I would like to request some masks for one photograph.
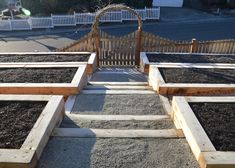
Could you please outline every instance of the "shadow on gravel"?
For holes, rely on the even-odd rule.
[[[38,163],[37,168],[86,168],[90,168],[91,166],[92,153],[94,146],[96,142],[96,138],[83,138],[63,137],[52,137],[49,141],[43,152],[43,153]],[[84,133],[91,136],[95,136],[95,135],[90,129],[86,129]],[[70,124],[72,124],[74,129],[75,127],[80,128],[76,124],[71,121],[70,120]]]
[[[76,98],[76,100],[72,111],[75,111],[82,114],[83,113],[101,113],[103,110],[105,102],[105,95],[78,95]]]

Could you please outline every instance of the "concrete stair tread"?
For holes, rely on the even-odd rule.
[[[114,82],[100,81],[90,81],[89,80],[88,85],[105,85],[109,86],[107,85],[122,86],[148,86],[148,82]]]

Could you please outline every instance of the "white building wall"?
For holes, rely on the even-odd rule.
[[[158,7],[182,7],[183,5],[183,0],[153,0],[153,6]]]

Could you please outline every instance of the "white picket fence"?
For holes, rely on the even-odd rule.
[[[51,17],[29,17],[28,19],[6,20],[0,20],[0,31],[4,31],[23,30],[28,30],[44,28],[52,28],[58,26],[74,26],[84,24],[92,24],[95,18],[96,14],[97,13],[74,13],[74,15],[51,15]],[[137,20],[137,19],[133,14],[128,11],[123,10],[121,11],[112,11],[108,12],[101,18],[100,22],[117,22],[130,21]],[[138,9],[135,10],[141,15],[143,21],[146,20],[159,20],[160,18],[160,7],[156,8],[152,8]]]

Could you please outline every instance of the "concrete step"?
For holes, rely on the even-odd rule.
[[[88,118],[87,114],[86,117],[82,117],[82,115],[72,114],[68,115],[66,115],[60,126],[62,128],[82,128],[103,129],[171,129],[175,128],[173,123],[169,117],[169,116],[134,116],[128,118],[131,120],[127,120],[128,116],[124,115],[108,116],[104,115],[102,116],[98,115]],[[133,120],[138,118],[142,119],[149,119],[151,120]],[[150,117],[152,117],[156,119],[156,120],[150,119]],[[100,119],[98,120],[93,120],[95,119]],[[103,117],[103,119],[100,118]],[[114,120],[117,119],[119,120]]]
[[[162,103],[159,96],[155,94],[120,94],[111,95],[99,94],[78,94],[74,99],[74,103],[70,104],[71,108],[72,109],[70,113],[78,114],[95,115],[166,115],[166,113],[164,109],[163,108]],[[131,91],[126,91],[129,92]]]
[[[84,90],[151,90],[153,89],[149,86],[130,86],[126,85],[125,87],[125,85],[121,86],[113,85],[89,85],[85,87]]]
[[[148,77],[144,74],[140,72],[136,69],[130,68],[100,68],[102,69],[98,69],[92,76],[90,80],[93,81],[98,81],[115,82],[146,82],[148,81]]]
[[[100,86],[98,85],[105,86],[103,85],[110,86],[148,86],[148,82],[113,82],[97,81],[90,81],[89,80],[88,85],[93,85],[98,86],[96,85]]]
[[[136,95],[143,94],[141,95],[152,94],[156,94],[155,91],[151,90],[83,90],[79,93],[82,94],[86,94],[95,95],[93,94],[100,95],[98,94],[103,95],[109,95],[107,94],[114,95]]]
[[[159,130],[161,129],[155,130],[131,129],[127,130],[119,129],[100,129],[82,128],[55,128],[55,129],[52,134],[52,136],[63,137],[67,137],[86,138],[175,138],[184,137],[175,129],[165,129]]]

